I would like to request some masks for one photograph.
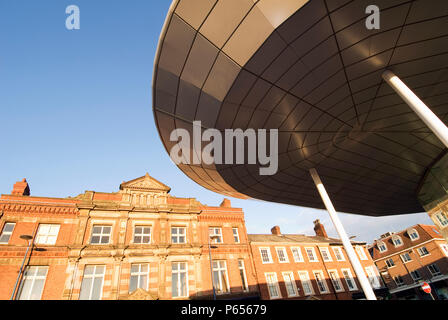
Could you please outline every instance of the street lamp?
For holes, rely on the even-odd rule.
[[[210,242],[211,238],[212,240],[220,238],[216,235],[209,235],[208,240],[209,255],[210,265],[211,278],[212,282],[213,296],[214,300],[216,300],[216,295],[214,283],[213,274],[212,262],[211,251],[212,246],[211,246]],[[213,248],[218,248],[215,246],[213,246]]]
[[[16,293],[18,283],[20,278],[22,274],[24,264],[28,255],[29,249],[31,248],[33,237],[29,235],[21,235],[20,238],[28,241],[28,245],[23,261],[19,271],[13,291],[12,295],[10,299],[11,300],[13,300]]]

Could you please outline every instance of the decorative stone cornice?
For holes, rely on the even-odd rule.
[[[71,206],[54,205],[42,204],[43,205],[32,203],[34,204],[20,203],[0,203],[0,211],[5,212],[23,213],[42,214],[51,214],[70,215],[77,214],[79,211],[75,205]]]

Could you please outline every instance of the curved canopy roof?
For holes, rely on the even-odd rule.
[[[161,138],[168,152],[176,142],[170,142],[170,134],[176,127],[191,130],[193,121],[201,121],[203,128],[232,129],[279,129],[279,171],[273,176],[260,176],[258,165],[179,165],[180,169],[193,180],[212,191],[235,197],[251,198],[316,208],[325,208],[308,172],[308,168],[317,168],[337,211],[375,216],[423,212],[415,194],[428,167],[445,152],[445,148],[418,117],[380,77],[386,69],[393,71],[440,117],[446,122],[448,95],[448,1],[444,0],[375,0],[381,11],[380,30],[367,30],[366,25],[366,9],[372,2],[362,0],[174,0],[162,32],[156,58],[153,85],[153,101],[154,115]]]

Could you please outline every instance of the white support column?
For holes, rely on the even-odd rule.
[[[309,169],[310,173],[322,199],[325,205],[333,223],[339,235],[351,263],[367,299],[368,300],[377,300],[370,283],[355,252],[342,224],[330,199],[316,170],[314,169]]]
[[[382,77],[411,108],[420,118],[433,132],[442,142],[448,149],[448,129],[446,125],[411,91],[393,72],[388,70],[383,73]]]

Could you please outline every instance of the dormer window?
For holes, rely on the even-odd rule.
[[[418,232],[414,229],[409,229],[407,232],[411,240],[414,241],[419,239],[419,235]]]
[[[396,248],[397,247],[403,245],[403,244],[402,240],[400,236],[393,236],[392,239],[392,241]]]
[[[377,245],[378,248],[380,252],[384,252],[387,251],[387,247],[385,243],[381,241],[382,242],[378,242]]]

